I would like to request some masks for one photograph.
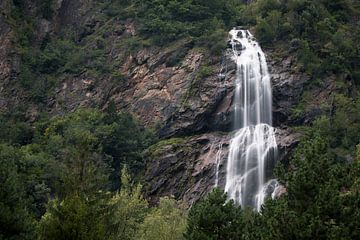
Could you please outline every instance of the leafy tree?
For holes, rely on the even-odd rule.
[[[134,185],[131,180],[126,167],[122,168],[122,174],[121,178],[122,186],[120,190],[110,199],[109,206],[109,214],[106,221],[107,231],[107,239],[133,239],[135,235],[138,230],[140,224],[144,219],[148,210],[148,203],[143,197],[141,191],[143,187],[139,184]]]
[[[46,150],[58,160],[57,166],[62,169],[59,173],[62,180],[60,185],[67,184],[67,189],[82,187],[82,190],[89,189],[87,190],[96,189],[100,186],[116,189],[120,186],[118,172],[124,165],[128,165],[133,172],[139,172],[143,167],[142,151],[154,141],[154,134],[150,131],[143,128],[130,114],[122,113],[118,113],[113,109],[109,109],[107,113],[102,113],[92,109],[82,109],[63,117],[59,117],[52,119],[46,128],[43,136],[39,139],[44,145]],[[111,173],[112,184],[106,186],[107,176]],[[90,176],[95,182],[87,181]]]
[[[47,211],[39,223],[38,232],[39,239],[77,240],[83,240],[88,239],[92,240],[103,239],[105,229],[101,213],[101,209],[99,205],[93,203],[85,198],[76,194],[68,196],[63,200],[55,199],[50,201],[47,207]]]
[[[7,114],[0,114],[0,142],[7,143],[13,145],[23,145],[27,144],[31,142],[33,137],[33,130],[30,125],[30,124],[24,121],[24,114],[9,113]]]
[[[260,19],[259,21],[258,19],[258,23],[256,26],[256,30],[257,36],[260,42],[263,43],[269,43],[274,38],[276,33],[274,31],[272,27],[266,20],[262,19]]]
[[[2,144],[0,146],[0,200],[0,239],[33,239],[34,233],[34,219],[30,211],[30,200],[26,193],[25,184],[21,177],[20,170],[21,166],[19,164],[23,155],[15,148]]]
[[[58,118],[53,120],[46,129],[42,141],[46,142],[45,147],[50,154],[54,156],[57,161],[53,169],[58,179],[54,179],[58,193],[62,196],[78,193],[90,194],[106,187],[108,176],[109,163],[106,157],[101,152],[97,137],[95,135],[95,130],[96,126],[101,124],[102,114],[96,111],[90,110],[83,110],[69,115],[64,118]]]
[[[120,176],[118,174],[126,164],[129,168],[130,173],[137,173],[143,169],[144,165],[142,152],[149,146],[154,143],[155,139],[154,132],[141,126],[141,124],[129,114],[125,113],[117,113],[113,103],[110,103],[110,105],[106,112],[103,119],[104,123],[96,129],[96,135],[99,140],[103,152],[113,158],[112,165],[114,171],[111,178],[114,183],[114,188],[118,188]]]
[[[151,210],[147,215],[144,220],[139,227],[136,239],[143,240],[179,240],[184,239],[183,235],[186,229],[186,212],[183,207],[178,205],[179,203],[173,199],[168,197],[165,197],[160,199],[159,205]]]

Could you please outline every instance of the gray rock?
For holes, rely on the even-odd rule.
[[[167,144],[157,144],[149,149],[146,156],[147,162],[145,176],[145,194],[152,204],[156,203],[160,197],[172,195],[179,199],[183,199],[187,203],[191,205],[199,199],[208,193],[213,189],[215,183],[216,167],[216,155],[219,149],[219,144],[223,142],[223,148],[220,160],[219,184],[224,186],[225,172],[225,167],[229,137],[230,136],[217,133],[209,133],[172,141],[170,139]]]

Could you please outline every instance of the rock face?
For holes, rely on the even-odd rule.
[[[295,73],[295,59],[291,54],[285,58],[276,60],[270,56],[269,61],[270,70],[273,89],[273,110],[274,126],[278,126],[283,125],[288,123],[290,119],[291,111],[290,113],[291,108],[297,104],[303,92],[305,84],[311,79],[305,74]]]
[[[144,47],[125,55],[119,44],[131,37],[137,37],[137,28],[133,19],[121,20],[115,18],[106,23],[96,17],[96,1],[88,0],[77,1],[59,0],[54,4],[55,13],[51,20],[40,19],[34,44],[40,43],[47,33],[54,36],[70,27],[75,30],[78,43],[83,45],[83,39],[94,34],[105,24],[111,24],[112,30],[103,32],[102,37],[108,44],[104,46],[108,62],[113,63],[122,60],[116,70],[121,76],[120,80],[110,75],[95,76],[85,72],[77,74],[64,74],[59,77],[54,92],[45,104],[46,111],[53,115],[69,112],[81,107],[90,107],[105,108],[110,101],[114,101],[119,111],[126,110],[136,115],[148,126],[160,125],[158,135],[164,140],[149,149],[146,156],[145,191],[151,202],[156,202],[158,197],[170,194],[191,204],[209,192],[215,184],[216,170],[219,165],[218,178],[220,187],[224,185],[225,172],[228,147],[232,128],[232,102],[234,90],[235,65],[228,56],[211,56],[207,51],[193,48],[193,43],[185,38],[166,47]],[[301,116],[297,119],[291,118],[291,110],[299,101],[309,77],[297,72],[294,57],[276,58],[275,53],[267,51],[273,89],[274,126],[278,128],[277,137],[280,152],[279,157],[281,161],[287,162],[290,154],[299,141],[300,135],[287,126],[298,122],[305,122],[313,118],[317,113]],[[25,101],[26,93],[14,89],[12,83],[18,81],[19,65],[19,58],[14,50],[14,32],[8,22],[11,1],[5,0],[0,3],[1,9],[6,9],[0,16],[0,109],[3,110]],[[37,105],[28,104],[29,120],[36,119]],[[326,98],[333,87],[330,83],[325,92],[318,93]],[[217,163],[216,158],[221,144],[223,147]],[[100,43],[95,42],[93,47],[99,47]]]
[[[219,186],[224,185],[223,181],[225,172],[224,165],[226,159],[229,140],[229,136],[218,133],[208,133],[184,138],[174,138],[161,142],[150,148],[147,157],[147,166],[145,176],[145,190],[151,202],[155,204],[160,196],[172,195],[179,199],[183,199],[190,205],[213,189],[216,181],[216,173],[218,163],[219,165]],[[222,145],[222,150],[220,155],[216,157],[219,151]]]
[[[0,4],[0,9],[4,9],[4,13],[0,15],[0,112],[7,110],[8,101],[9,101],[8,97],[5,93],[6,87],[11,84],[13,78],[14,72],[15,59],[14,54],[12,40],[14,34],[12,30],[7,21],[7,16],[10,3],[9,1],[2,1]]]

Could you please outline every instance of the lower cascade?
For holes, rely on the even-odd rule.
[[[272,126],[272,97],[270,80],[265,55],[253,36],[248,30],[240,30],[234,29],[230,31],[230,42],[232,49],[232,57],[237,66],[236,75],[234,101],[233,105],[234,109],[234,129],[236,132],[230,143],[230,147],[227,162],[225,190],[230,198],[242,206],[249,206],[258,211],[266,198],[273,196],[278,185],[277,181],[273,177],[273,171],[276,160],[277,150],[277,145],[274,130]]]

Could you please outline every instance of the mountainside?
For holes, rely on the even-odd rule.
[[[57,162],[78,170],[78,162],[68,165],[67,159],[94,159],[91,169],[96,177],[94,184],[101,182],[95,173],[99,169],[110,176],[111,182],[103,185],[105,189],[118,190],[122,183],[119,179],[120,171],[126,164],[135,179],[143,184],[143,194],[151,205],[157,205],[162,197],[173,196],[190,207],[211,192],[216,184],[224,190],[225,185],[227,156],[234,128],[234,103],[236,68],[227,32],[237,25],[250,30],[259,41],[265,54],[271,78],[273,124],[279,151],[277,160],[285,165],[286,171],[295,170],[291,160],[297,151],[297,146],[318,134],[329,141],[329,154],[335,159],[347,162],[356,162],[355,151],[360,136],[359,114],[360,110],[359,86],[360,82],[359,3],[351,0],[323,1],[294,0],[289,2],[280,0],[238,1],[182,1],[81,0],[77,1],[67,0],[1,0],[0,24],[0,142],[20,151],[18,158],[51,159],[51,173],[29,179],[31,191],[41,185],[36,213],[38,219],[45,212],[46,196],[65,198],[67,189],[62,184],[74,185],[75,179],[66,183],[66,171],[54,174]],[[39,168],[46,173],[47,166],[44,159]],[[284,186],[276,197],[286,193],[288,186]],[[81,182],[86,181],[80,168]],[[102,166],[109,163],[110,170]],[[92,187],[85,184],[86,191]]]
[[[24,23],[12,19],[11,15],[15,8],[10,1],[3,2],[2,29],[1,40],[2,44],[1,99],[3,111],[22,107],[26,112],[26,121],[35,121],[43,110],[53,116],[70,112],[80,107],[93,107],[104,109],[110,101],[114,102],[118,111],[128,111],[134,114],[147,126],[157,126],[157,133],[162,138],[181,137],[186,145],[188,141],[199,142],[198,149],[192,149],[187,155],[191,162],[184,172],[176,166],[169,166],[162,170],[152,171],[153,167],[165,168],[170,153],[179,162],[185,161],[184,157],[172,152],[170,145],[161,154],[156,150],[157,158],[148,157],[146,180],[150,181],[149,194],[158,196],[171,194],[188,199],[196,191],[195,200],[210,191],[214,183],[215,165],[213,155],[217,148],[210,148],[219,132],[229,132],[232,128],[232,106],[235,65],[224,50],[223,54],[213,55],[205,48],[194,47],[194,43],[189,39],[180,39],[164,47],[147,46],[138,35],[136,21],[130,18],[121,20],[116,17],[104,18],[102,10],[96,2],[86,1],[82,2],[62,1],[53,6],[54,12],[46,19],[39,15],[39,6],[25,3],[23,11],[33,17],[31,29],[35,32],[28,50],[36,53],[48,38],[55,42],[53,46],[45,49],[45,54],[49,54],[49,61],[41,64],[56,68],[55,76],[49,76],[31,84],[30,90],[22,86],[21,71],[22,67],[21,52],[17,52],[17,34],[25,34],[14,28]],[[317,114],[316,108],[295,117],[291,113],[291,109],[299,103],[304,87],[310,78],[305,74],[295,70],[293,56],[276,57],[276,51],[267,51],[271,71],[274,96],[274,123],[278,129],[278,138],[282,159],[286,160],[289,153],[299,140],[299,134],[288,128],[293,125],[311,121]],[[57,43],[63,34],[73,36],[77,49],[68,56]],[[79,70],[76,74],[64,69],[59,62],[66,60],[75,61]],[[332,88],[328,86],[318,89],[324,101],[329,99]],[[198,180],[184,181],[185,187],[172,173],[179,172],[178,177],[186,179],[199,175]],[[186,150],[186,146],[181,145],[176,148],[182,156]],[[224,146],[228,145],[228,134],[222,133],[224,140]],[[99,68],[112,68],[110,72]],[[47,76],[54,73],[39,73]],[[227,159],[224,153],[221,162]],[[203,175],[210,179],[205,182]],[[161,187],[160,193],[155,189]],[[170,179],[163,178],[168,175]]]

